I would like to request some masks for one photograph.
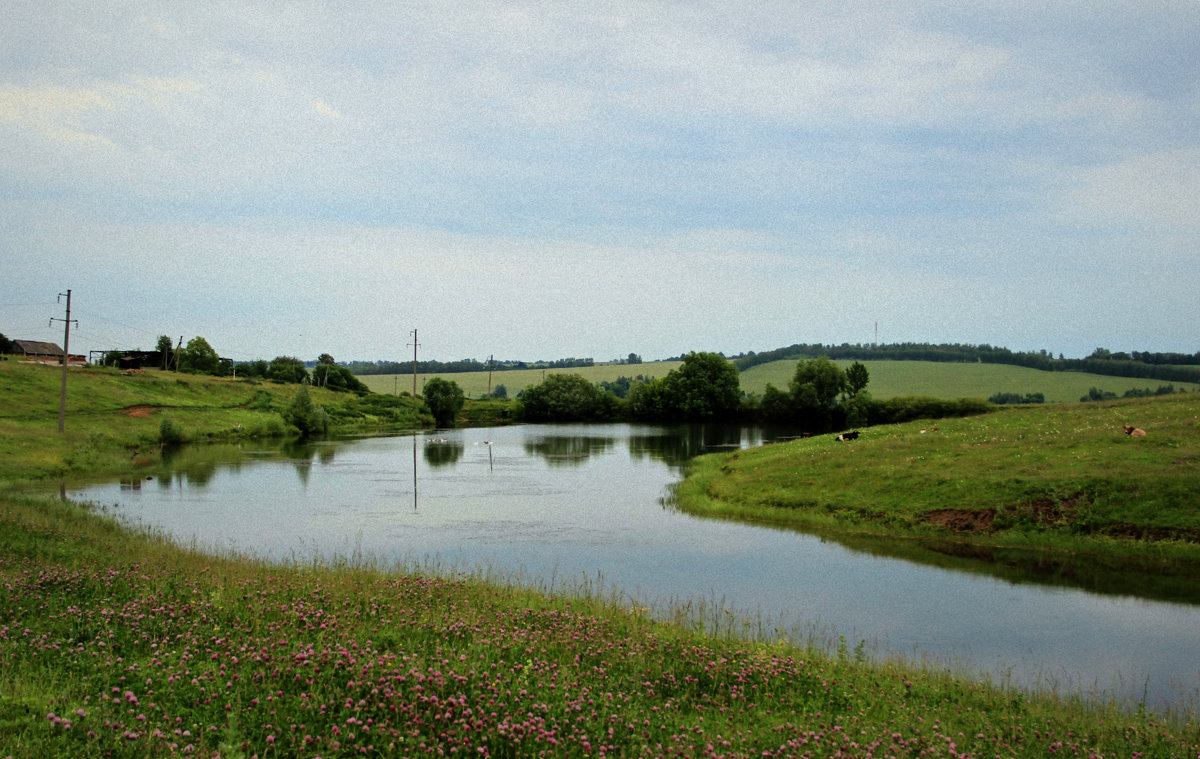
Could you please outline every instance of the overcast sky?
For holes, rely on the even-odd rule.
[[[0,332],[11,338],[62,341],[60,291],[73,290],[72,352],[153,346],[157,335],[204,336],[222,356],[244,359],[331,354],[339,361],[411,358],[412,330],[417,328],[422,359],[669,356],[693,350],[761,351],[801,342],[872,343],[901,341],[980,343],[1082,356],[1097,348],[1196,352],[1200,341],[1200,2],[584,2],[85,2],[0,0]]]

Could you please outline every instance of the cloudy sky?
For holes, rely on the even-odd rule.
[[[153,346],[156,336],[205,336],[220,354],[238,359],[331,353],[339,360],[404,358],[417,328],[423,359],[667,356],[694,350],[767,350],[798,342],[873,342],[913,341],[981,343],[1083,356],[1095,348],[1196,352],[1200,342],[1200,2],[625,2],[88,2],[5,0],[0,36],[0,331],[8,337],[62,341],[60,291],[73,290],[72,352]]]

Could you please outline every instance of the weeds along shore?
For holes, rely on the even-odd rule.
[[[210,556],[181,548],[154,534],[124,527],[82,506],[49,498],[0,496],[0,652],[0,756],[332,756],[454,754],[487,756],[1043,756],[1047,755],[1180,757],[1200,755],[1200,732],[1193,715],[1157,715],[1069,696],[1029,695],[899,663],[869,662],[858,651],[826,654],[786,644],[750,643],[657,622],[594,599],[556,596],[488,583],[340,566],[271,566],[235,556]]]

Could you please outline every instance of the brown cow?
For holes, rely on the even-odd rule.
[[[1129,424],[1124,424],[1124,430],[1127,435],[1131,437],[1145,437],[1147,433],[1144,429],[1136,428]]]

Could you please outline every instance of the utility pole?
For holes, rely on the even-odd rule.
[[[70,288],[64,293],[60,293],[57,300],[61,303],[64,296],[66,297],[66,314],[64,319],[50,318],[50,325],[55,321],[64,321],[65,325],[62,365],[62,372],[58,426],[58,432],[63,433],[65,425],[65,412],[69,358],[69,334],[72,321],[78,324],[78,320],[72,320],[70,316],[71,312],[71,292]]]
[[[417,397],[417,348],[420,345],[417,340],[417,329],[413,329],[411,333],[413,336],[413,343],[411,344],[414,350],[413,363],[413,396]]]
[[[182,349],[182,336],[180,336],[178,344],[173,358],[175,370],[177,373],[179,370],[179,356]]]
[[[492,375],[494,364],[494,354],[489,356],[489,369],[488,390],[487,397],[491,398],[492,390]]]

